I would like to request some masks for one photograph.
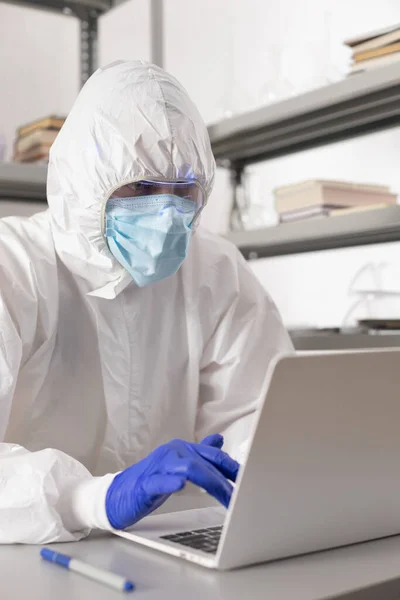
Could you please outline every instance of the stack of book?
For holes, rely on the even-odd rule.
[[[378,67],[400,61],[400,25],[398,24],[393,26],[353,38],[345,41],[345,44],[351,48],[353,55],[353,63],[351,67],[350,74],[358,73]]]
[[[388,186],[374,185],[325,180],[309,180],[297,184],[281,187],[274,189],[275,206],[280,222],[284,223],[317,217],[340,216],[351,212],[381,208],[396,204],[397,196],[391,193]]]
[[[48,161],[50,147],[53,143],[65,120],[65,117],[51,115],[49,116],[22,126],[17,131],[17,137],[14,146],[14,154],[13,158],[15,162],[32,163],[39,163]]]

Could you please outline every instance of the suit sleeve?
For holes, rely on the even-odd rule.
[[[204,349],[200,376],[199,411],[197,420],[196,437],[199,439],[213,432],[223,433],[225,440],[225,449],[241,463],[245,460],[255,415],[258,408],[263,400],[262,392],[265,387],[268,368],[272,360],[279,354],[288,354],[294,351],[290,338],[282,323],[281,318],[275,305],[241,256],[237,252],[235,264],[221,266],[216,278],[221,282],[212,309],[216,317],[216,325]]]
[[[23,365],[25,354],[30,352],[37,325],[35,317],[38,313],[38,304],[34,288],[21,283],[16,277],[18,263],[4,265],[5,257],[0,268],[0,544],[15,543],[30,543],[41,544],[58,541],[75,541],[87,535],[92,527],[109,528],[102,499],[112,477],[94,478],[81,463],[60,451],[50,448],[32,452],[13,442],[8,433],[10,421],[15,416],[14,395],[20,370]],[[43,363],[43,369],[48,367]]]

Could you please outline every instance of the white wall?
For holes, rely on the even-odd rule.
[[[283,97],[341,77],[349,61],[349,50],[343,46],[342,41],[352,35],[390,24],[400,22],[400,5],[398,0],[382,0],[378,3],[361,0],[283,0],[276,2],[268,0],[190,0],[190,11],[187,0],[164,0],[165,36],[165,67],[180,79],[194,99],[207,123],[219,120],[226,113],[239,113],[251,109],[277,97]]]
[[[290,257],[285,256],[254,261],[250,263],[254,271],[274,298],[287,325],[300,327],[311,326],[327,327],[334,326],[352,326],[357,318],[399,316],[400,295],[361,295],[356,293],[358,287],[354,281],[355,277],[364,265],[376,265],[377,270],[388,263],[398,266],[399,243],[390,243],[294,255]],[[373,277],[367,277],[374,287],[376,282]],[[398,284],[399,280],[397,267],[396,279]],[[356,281],[361,283],[361,277],[357,277]]]
[[[102,16],[99,21],[99,66],[103,66],[113,61],[121,59],[131,59],[135,60],[140,59],[149,61],[151,58],[151,34],[150,11],[150,0],[129,0]]]
[[[236,114],[339,79],[343,76],[349,63],[349,52],[341,43],[346,38],[400,21],[400,3],[396,0],[381,0],[378,4],[361,0],[282,0],[278,3],[261,0],[192,0],[189,20],[194,26],[182,27],[180,17],[187,6],[186,0],[165,0],[166,42],[166,67],[182,80],[207,122],[214,122],[230,114]],[[353,275],[367,261],[397,261],[400,243],[268,259],[252,263],[254,271],[276,300],[288,324],[309,324],[326,325],[339,324],[355,299],[346,292]],[[277,186],[315,177],[382,183],[389,185],[400,195],[400,178],[397,159],[400,149],[400,128],[266,162],[249,168],[249,181],[255,206],[253,214],[260,215],[269,223],[275,222],[272,189]],[[229,220],[230,195],[226,174],[218,171],[216,188],[204,213],[202,223],[215,231],[226,231]],[[361,307],[353,317],[366,315],[367,307]]]
[[[7,147],[7,156],[10,157],[17,127],[32,120],[54,113],[63,115],[67,114],[78,91],[79,84],[78,21],[73,18],[33,9],[0,3],[0,134],[5,136]]]

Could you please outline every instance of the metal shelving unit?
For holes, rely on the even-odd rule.
[[[396,241],[400,241],[400,206],[391,206],[386,208],[338,216],[313,219],[284,224],[259,230],[230,232],[227,237],[238,246],[245,258],[252,259],[330,249]]]
[[[218,164],[231,169],[234,193],[233,210],[237,210],[238,205],[236,191],[240,184],[244,168],[253,163],[324,145],[400,125],[400,62],[352,76],[333,84],[216,124],[209,127],[211,143]],[[294,223],[257,231],[233,231],[227,236],[235,242],[246,257],[263,257],[380,242],[400,240],[400,226],[397,206],[384,211],[309,221]]]
[[[211,143],[218,164],[231,169],[234,192],[233,208],[237,209],[236,189],[241,183],[243,171],[247,165],[257,162],[324,145],[400,125],[400,63],[350,77],[342,81],[261,109],[215,124],[209,128]],[[252,259],[386,242],[400,241],[400,206],[392,206],[387,208],[333,217],[300,221],[254,231],[232,231],[226,236],[238,246],[245,258]],[[400,346],[400,335],[386,332],[374,335],[365,332],[345,333],[319,332],[311,329],[307,331],[292,331],[291,336],[296,350],[310,350]]]
[[[30,8],[54,12],[70,17],[77,17],[80,22],[80,52],[81,82],[82,86],[97,67],[97,30],[99,17],[127,0],[0,0],[0,2],[24,6]],[[34,200],[40,202],[46,201],[46,179],[47,167],[39,165],[6,163],[0,163],[0,200]],[[163,63],[163,0],[150,0],[151,39],[151,47],[152,61],[162,67]]]
[[[209,127],[210,138],[214,154],[218,163],[236,170],[242,169],[248,164],[264,160],[387,128],[400,125],[400,62],[349,77],[341,81],[263,108],[221,122]]]
[[[59,13],[66,16],[79,18],[80,24],[80,50],[81,86],[97,68],[97,43],[98,21],[99,17],[126,0],[0,0],[2,2]],[[162,0],[150,0],[151,6],[152,31],[156,33],[152,46],[153,62],[162,67],[162,37],[160,32],[162,28]]]
[[[43,165],[36,165],[12,163],[0,163],[0,199],[9,200],[32,200],[40,202],[46,202],[46,183],[47,167]]]
[[[3,2],[59,13],[66,16],[79,18],[80,24],[80,65],[81,71],[80,76],[82,86],[96,68],[97,56],[97,40],[98,18],[109,10],[115,5],[113,0],[5,0],[0,0]]]
[[[389,332],[381,331],[363,331],[356,328],[352,331],[339,329],[335,331],[311,329],[305,330],[289,330],[290,335],[295,349],[299,351],[334,350],[349,349],[389,347],[396,347],[400,346],[400,332],[396,331]]]

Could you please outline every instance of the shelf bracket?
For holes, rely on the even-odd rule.
[[[243,181],[242,181],[244,169],[243,165],[231,165],[230,168],[232,188],[232,206],[230,216],[230,228],[233,230],[244,229],[242,210],[243,204]]]

